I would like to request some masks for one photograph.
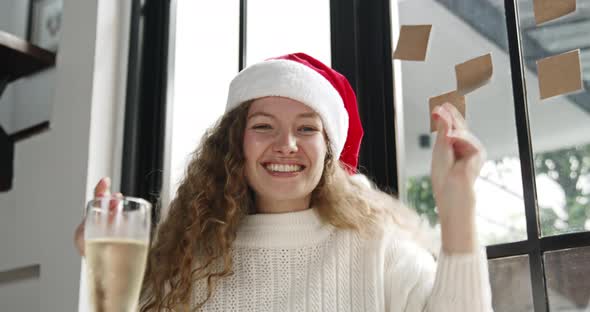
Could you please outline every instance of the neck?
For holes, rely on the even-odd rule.
[[[282,200],[280,199],[269,198],[258,196],[255,198],[256,212],[259,213],[282,213],[302,211],[310,208],[311,194],[303,198]]]

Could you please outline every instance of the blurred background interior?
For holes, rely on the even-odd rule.
[[[71,243],[72,230],[82,217],[84,202],[90,198],[93,185],[103,176],[113,176],[113,186],[124,193],[149,199],[157,206],[153,219],[164,218],[188,159],[206,129],[223,113],[228,82],[241,68],[271,56],[301,51],[312,55],[346,75],[357,92],[365,134],[360,160],[363,172],[418,211],[436,228],[438,220],[429,177],[433,138],[430,128],[428,98],[456,89],[454,65],[491,52],[495,71],[491,83],[467,95],[466,121],[485,146],[489,155],[476,185],[480,240],[487,246],[495,311],[590,311],[590,92],[590,1],[578,0],[576,12],[539,26],[534,21],[533,0],[245,0],[211,1],[172,0],[88,1],[64,0],[0,0],[0,181],[0,311],[84,311],[83,267]],[[536,62],[540,59],[579,48],[584,90],[540,100]],[[391,60],[401,25],[433,24],[426,62]]]

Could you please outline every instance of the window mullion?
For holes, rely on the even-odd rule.
[[[247,0],[240,0],[240,13],[239,28],[240,26],[239,33],[239,66],[238,70],[241,71],[245,67],[246,63],[246,59],[247,55],[246,56],[247,46]]]
[[[534,310],[542,312],[548,311],[548,301],[544,275],[543,260],[540,245],[540,230],[537,206],[536,186],[534,172],[534,164],[531,141],[526,92],[526,87],[524,83],[524,77],[518,13],[516,0],[505,0],[506,19],[512,77],[512,85],[515,107],[515,115],[522,175],[523,191],[527,229],[528,242],[531,247],[529,254]]]

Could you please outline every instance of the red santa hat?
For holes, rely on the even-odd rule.
[[[314,109],[321,118],[330,143],[330,148],[336,159],[340,159],[350,174],[356,173],[360,145],[364,131],[359,116],[355,93],[346,78],[336,71],[310,56],[303,53],[295,53],[269,59],[250,66],[241,71],[231,82],[229,90],[226,112],[230,111],[246,101],[269,96],[277,96],[286,97],[300,102]]]

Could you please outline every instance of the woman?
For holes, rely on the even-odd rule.
[[[176,310],[225,311],[492,311],[486,259],[476,240],[474,182],[485,158],[485,151],[479,142],[468,130],[462,117],[452,105],[446,104],[435,109],[433,116],[439,128],[433,154],[432,173],[433,189],[440,215],[442,235],[442,246],[437,266],[432,255],[420,245],[419,218],[394,198],[372,187],[364,176],[356,173],[358,153],[363,133],[353,90],[344,77],[308,55],[297,53],[268,60],[249,67],[236,76],[230,86],[226,111],[216,126],[208,132],[192,158],[165,220],[160,224],[150,251],[142,295],[142,311]],[[102,179],[96,187],[96,197],[108,192],[108,182]],[[76,236],[77,246],[83,255],[83,228],[79,227]]]

